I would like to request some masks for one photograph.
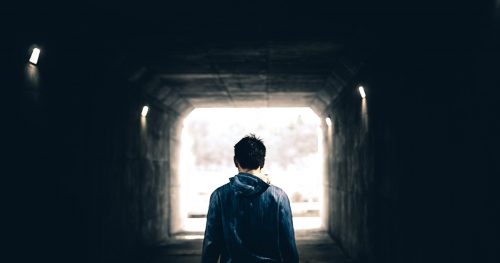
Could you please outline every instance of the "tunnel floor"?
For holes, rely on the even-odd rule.
[[[306,263],[334,262],[339,263],[351,263],[352,261],[346,257],[338,245],[330,238],[326,232],[318,231],[296,231],[296,239],[300,257],[300,262]],[[201,255],[202,239],[197,239],[195,240],[180,240],[159,246],[149,253],[148,259],[144,262],[151,263],[162,263],[169,262],[188,263],[201,262]]]

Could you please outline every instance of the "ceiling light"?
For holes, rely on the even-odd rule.
[[[332,122],[330,117],[326,117],[325,120],[328,127],[331,127],[332,126]]]
[[[29,60],[29,62],[35,65],[37,64],[40,53],[40,49],[38,48],[34,48],[32,52],[31,56]]]
[[[359,86],[359,92],[362,98],[365,98],[366,96],[366,94],[364,90],[363,86]]]
[[[144,106],[142,110],[141,115],[142,117],[146,117],[148,113],[149,109],[149,108],[148,106]]]

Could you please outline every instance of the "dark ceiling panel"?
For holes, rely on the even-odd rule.
[[[332,74],[335,68],[342,68],[341,74],[345,75],[350,69],[343,64],[339,66],[340,58],[343,54],[342,45],[331,41],[303,41],[256,41],[247,43],[238,41],[230,42],[225,41],[205,43],[199,45],[165,48],[156,54],[149,52],[142,59],[144,66],[150,69],[160,79],[163,86],[161,99],[167,104],[172,104],[172,93],[188,102],[194,107],[220,107],[224,106],[239,107],[249,107],[253,105],[257,107],[300,106],[307,106],[313,103],[321,105],[332,96],[335,83],[342,84],[344,80]],[[157,49],[162,45],[156,42]]]

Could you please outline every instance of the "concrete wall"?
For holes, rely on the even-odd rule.
[[[123,67],[123,56],[113,41],[96,43],[85,35],[63,35],[47,30],[42,34],[19,34],[8,49],[1,49],[7,59],[5,73],[0,80],[4,88],[3,105],[12,112],[4,121],[7,125],[4,149],[10,155],[1,173],[8,176],[5,185],[9,188],[5,193],[4,199],[10,204],[6,213],[10,216],[5,224],[10,230],[6,234],[12,256],[21,257],[20,262],[47,259],[54,262],[132,262],[142,255],[143,249],[167,240],[169,230],[168,217],[170,158],[170,128],[177,119],[177,113],[149,98],[141,89],[144,83],[134,83],[127,80]],[[37,67],[27,64],[29,46],[34,42],[41,46],[43,55]],[[146,103],[150,105],[150,112],[144,121],[140,116],[142,106]],[[76,52],[79,56],[77,62],[73,59]]]
[[[498,78],[491,73],[499,53],[491,44],[495,38],[490,31],[474,31],[471,23],[467,29],[460,21],[461,34],[444,30],[445,24],[441,21],[429,21],[412,28],[403,23],[406,34],[384,36],[384,43],[367,57],[365,66],[338,100],[334,100],[326,114],[330,114],[333,121],[330,137],[330,208],[329,232],[352,258],[360,262],[494,262],[500,257],[493,244],[498,244],[498,201],[498,191],[492,190],[492,184],[498,183],[498,176],[493,176],[492,155],[499,143],[493,136],[499,125],[493,123],[494,102],[498,95]],[[364,115],[362,102],[356,91],[357,84],[363,84],[367,91],[366,110]],[[478,34],[492,42],[483,42]],[[433,35],[432,41],[423,37]]]
[[[101,142],[103,146],[108,147],[104,163],[98,165],[106,170],[101,172],[100,186],[93,192],[98,193],[96,201],[100,210],[97,214],[101,230],[97,235],[101,235],[101,250],[96,256],[104,261],[108,260],[115,261],[133,261],[144,256],[148,248],[162,243],[168,240],[171,230],[169,225],[171,216],[171,176],[177,160],[175,154],[178,143],[177,130],[171,128],[178,126],[179,113],[172,109],[167,107],[144,93],[142,87],[127,83],[122,83],[124,88],[128,85],[129,92],[127,96],[121,99],[123,108],[116,111],[109,119],[122,115],[118,120],[113,121],[110,126],[111,131],[108,140]],[[147,117],[140,117],[143,105],[149,105],[149,111]],[[99,175],[99,170],[90,172]],[[96,245],[92,242],[91,247]]]
[[[332,126],[328,128],[327,138],[329,154],[329,171],[327,182],[329,193],[329,223],[328,228],[333,236],[342,242],[342,245],[348,254],[358,259],[369,258],[373,253],[370,243],[371,236],[370,231],[373,206],[374,159],[373,150],[373,142],[369,125],[369,116],[368,106],[371,101],[360,97],[355,88],[345,90],[333,103],[327,114],[332,120]]]

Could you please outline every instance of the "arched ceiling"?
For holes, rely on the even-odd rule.
[[[434,3],[430,4],[400,5],[393,3],[346,1],[293,2],[287,1],[164,1],[157,3],[149,3],[145,1],[99,1],[73,2],[66,4],[35,1],[28,11],[22,3],[17,4],[22,13],[18,15],[14,12],[11,16],[35,34],[39,27],[52,30],[57,41],[70,43],[78,41],[82,47],[89,43],[104,56],[109,56],[108,60],[98,57],[102,63],[109,63],[116,57],[108,53],[116,53],[125,58],[117,68],[123,76],[140,87],[149,98],[179,112],[191,107],[243,107],[310,106],[319,114],[342,89],[352,81],[370,51],[400,38],[398,33],[407,32],[406,36],[412,35],[411,28],[421,28],[422,23],[431,29],[434,24],[429,13],[438,12],[453,14],[459,11],[468,10],[467,6],[459,7]],[[36,21],[36,28],[29,21]]]
[[[111,24],[120,31],[119,35],[126,44],[124,48],[130,68],[127,78],[138,83],[150,99],[181,112],[191,107],[261,107],[310,106],[319,114],[353,77],[359,69],[363,59],[352,51],[352,44],[359,30],[360,21],[355,13],[356,7],[350,4],[305,5],[289,3],[250,2],[242,5],[224,4],[205,4],[193,6],[181,3],[161,5],[157,8],[143,4],[124,4],[116,7],[106,5],[99,7],[102,11],[110,10],[116,20]],[[100,22],[92,22],[97,27],[101,27]]]
[[[188,107],[268,107],[309,106],[320,113],[332,99],[355,74],[359,68],[359,61],[354,62],[348,59],[341,44],[330,41],[262,41],[246,42],[237,41],[189,46],[177,46],[165,48],[157,47],[147,55],[142,55],[142,66],[134,75],[142,74],[146,68],[152,77],[145,87],[147,94],[167,106],[181,109]]]

